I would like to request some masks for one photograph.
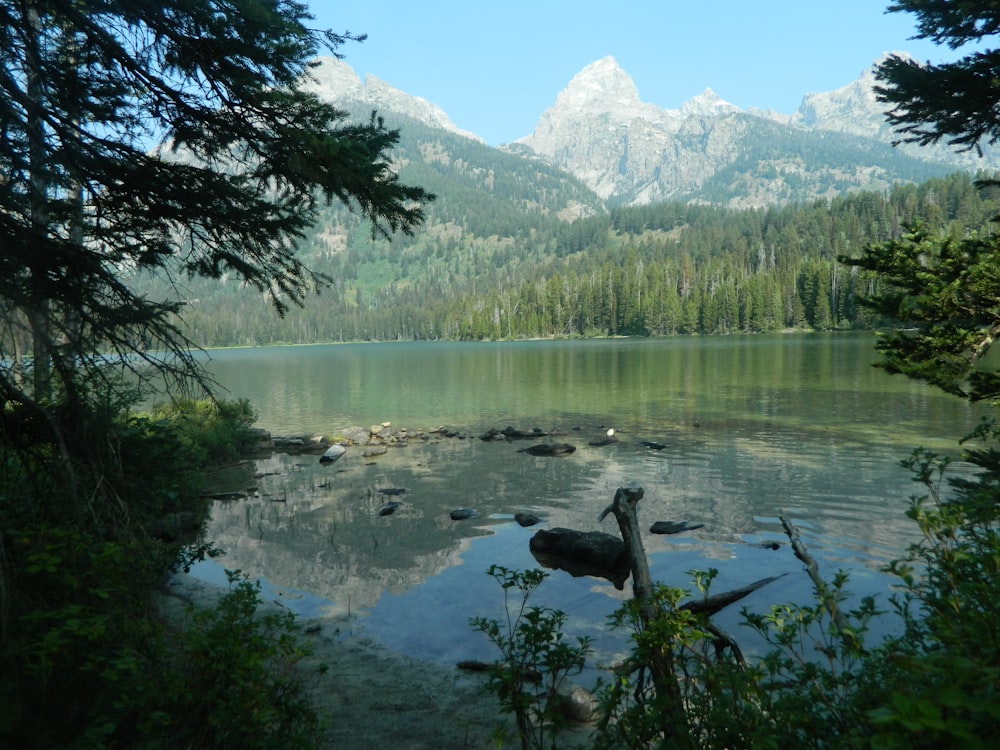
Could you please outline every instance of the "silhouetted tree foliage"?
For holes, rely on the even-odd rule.
[[[359,123],[300,87],[312,59],[322,47],[334,49],[354,37],[310,30],[305,5],[291,0],[238,0],[156,1],[0,1],[0,253],[5,271],[0,280],[4,327],[0,334],[0,399],[4,403],[74,397],[82,376],[101,377],[110,356],[128,367],[137,356],[165,368],[164,360],[145,356],[148,349],[172,352],[183,370],[194,364],[186,354],[189,342],[173,316],[182,308],[175,295],[151,299],[122,281],[130,274],[163,273],[175,284],[191,277],[224,278],[260,290],[281,314],[327,278],[303,265],[294,252],[325,202],[338,201],[361,213],[376,235],[410,231],[423,217],[424,189],[404,185],[390,165],[390,152],[400,136],[374,115]],[[30,371],[34,386],[26,389],[23,375]]]
[[[898,55],[892,55],[876,69],[876,77],[882,84],[875,89],[879,100],[892,105],[887,119],[901,135],[901,140],[925,145],[937,143],[942,139],[964,150],[980,148],[982,144],[995,144],[1000,138],[1000,89],[996,86],[1000,73],[1000,52],[995,43],[1000,27],[1000,6],[987,0],[899,0],[888,7],[889,12],[914,12],[918,21],[918,38],[928,39],[956,50],[978,43],[985,44],[985,48],[969,51],[956,61],[939,64],[924,63]]]

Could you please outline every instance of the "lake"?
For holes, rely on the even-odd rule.
[[[872,333],[497,343],[403,343],[261,348],[212,352],[208,368],[229,396],[250,398],[259,415],[258,425],[278,434],[334,434],[348,427],[390,422],[393,429],[451,428],[459,437],[431,436],[369,459],[355,446],[333,465],[321,466],[315,456],[276,455],[256,463],[251,499],[216,503],[207,536],[227,553],[217,563],[196,567],[195,575],[220,580],[222,566],[239,569],[264,582],[266,595],[307,616],[351,614],[350,632],[364,632],[405,653],[442,663],[495,657],[489,644],[467,624],[473,615],[500,616],[503,594],[485,571],[493,562],[513,568],[541,567],[527,548],[533,530],[513,523],[513,514],[524,511],[543,517],[542,526],[619,532],[612,515],[599,524],[597,516],[623,484],[644,487],[640,522],[685,520],[705,527],[676,536],[644,535],[654,577],[672,585],[689,586],[688,570],[717,568],[716,593],[778,572],[787,574],[742,602],[753,609],[810,598],[811,584],[787,544],[771,551],[763,543],[786,542],[777,517],[793,520],[828,579],[838,569],[850,570],[853,593],[886,595],[889,581],[879,568],[911,542],[915,529],[904,515],[908,496],[920,488],[898,464],[918,445],[951,452],[980,415],[963,401],[876,368]],[[551,571],[535,602],[567,611],[570,634],[597,634],[596,661],[607,663],[621,653],[621,638],[606,632],[605,618],[631,590],[618,591],[606,580]],[[531,442],[485,442],[477,436],[508,425],[523,429],[560,430],[577,451],[566,457],[537,457],[517,452]],[[716,618],[741,641],[738,605]],[[475,518],[452,522],[449,511],[461,507],[475,508]],[[401,503],[394,515],[381,516],[378,509],[390,499]],[[617,443],[588,445],[613,427]],[[391,498],[378,491],[389,488],[406,490]]]

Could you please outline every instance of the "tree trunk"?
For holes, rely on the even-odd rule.
[[[46,160],[47,150],[43,117],[45,95],[42,71],[42,48],[43,28],[36,3],[29,3],[27,8],[26,51],[27,132],[29,156],[29,177],[32,232],[36,243],[35,253],[43,253],[49,225],[48,198],[49,183]],[[32,361],[33,397],[36,402],[45,402],[51,398],[50,302],[44,287],[45,281],[39,269],[44,266],[40,263],[38,268],[28,268],[35,294],[29,302],[30,308],[26,311],[32,335]]]

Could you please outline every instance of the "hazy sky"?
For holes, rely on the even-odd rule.
[[[641,100],[671,110],[709,86],[724,99],[743,108],[753,106],[790,114],[798,107],[804,94],[829,91],[851,82],[886,51],[905,51],[932,63],[956,58],[958,52],[913,39],[916,18],[906,13],[885,13],[889,0],[654,0],[647,1],[479,0],[307,0],[319,27],[369,36],[365,42],[341,47],[346,62],[362,77],[369,73],[411,95],[420,96],[441,107],[458,127],[473,132],[494,146],[530,134],[541,114],[584,66],[611,55],[636,84]]]

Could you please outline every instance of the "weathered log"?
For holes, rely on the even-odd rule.
[[[619,488],[612,503],[600,515],[599,520],[603,520],[609,513],[613,513],[619,525],[628,555],[633,577],[633,595],[642,602],[640,610],[644,625],[657,615],[653,598],[653,583],[639,530],[637,506],[644,494],[643,488]],[[713,595],[704,599],[685,603],[681,608],[697,613],[711,615],[780,577],[772,576],[754,582],[741,588]],[[715,637],[716,650],[719,654],[728,647],[738,663],[745,666],[745,660],[737,642],[719,627],[707,621],[705,626]],[[661,667],[672,670],[672,659],[663,661]],[[669,690],[673,692],[670,685],[665,685]]]
[[[795,526],[783,517],[779,517],[786,534],[790,540],[792,548],[797,558],[805,564],[807,573],[815,586],[817,592],[822,598],[824,606],[831,616],[834,626],[841,632],[849,630],[849,626],[834,598],[828,591],[828,586],[819,573],[817,562],[808,551]]]
[[[633,579],[633,596],[644,602],[644,606],[651,605],[653,596],[653,584],[645,552],[642,544],[637,515],[637,505],[644,495],[644,490],[640,487],[621,487],[616,492],[613,502],[600,515],[598,520],[602,521],[610,513],[614,514],[618,523],[629,559],[629,564]]]
[[[637,514],[637,505],[644,495],[643,489],[638,487],[622,487],[617,490],[612,504],[601,513],[599,521],[611,513],[616,516],[629,559],[633,581],[633,595],[639,602],[640,619],[644,628],[651,625],[659,613],[655,603],[652,578],[641,539]],[[654,689],[662,701],[663,710],[659,730],[665,738],[684,736],[682,728],[686,720],[681,688],[671,644],[663,644],[663,648],[655,649],[650,655],[649,663],[638,668],[648,667]]]
[[[697,614],[705,614],[712,615],[741,599],[760,588],[786,575],[783,573],[779,575],[767,577],[756,581],[743,587],[707,597],[699,600],[694,600],[684,604],[679,607]]]

